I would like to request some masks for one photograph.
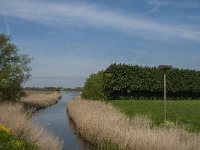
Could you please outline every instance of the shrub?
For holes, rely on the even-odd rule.
[[[89,78],[86,81],[84,87],[82,91],[81,97],[85,99],[99,100],[104,99],[104,94],[102,90],[103,90],[102,86],[103,80],[102,82],[103,76],[103,71],[101,71],[96,74],[91,74]]]

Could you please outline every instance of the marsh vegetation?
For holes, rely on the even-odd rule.
[[[47,150],[51,149],[52,150],[58,150],[62,149],[62,143],[60,139],[45,129],[40,125],[36,122],[33,122],[31,118],[32,112],[28,111],[24,109],[23,105],[22,105],[18,103],[12,104],[14,103],[1,103],[0,108],[0,124],[3,125],[11,130],[14,135],[19,138],[25,140],[32,145],[36,146],[40,149]]]
[[[80,134],[92,143],[95,144],[103,149],[110,149],[110,143],[117,146],[117,148],[122,149],[147,150],[151,149],[158,150],[176,150],[178,149],[183,150],[187,150],[191,149],[196,150],[200,149],[200,135],[195,133],[190,133],[183,129],[177,126],[171,126],[169,125],[160,127],[154,126],[151,120],[147,116],[141,115],[137,115],[131,118],[122,113],[109,104],[100,101],[82,100],[77,97],[69,103],[68,106],[69,117],[71,117],[75,124],[77,128],[78,133]]]
[[[200,71],[185,69],[172,68],[171,70],[161,70],[157,67],[144,67],[136,65],[116,64],[111,64],[109,67],[95,74],[91,74],[85,83],[81,97],[85,100],[73,100],[68,107],[70,117],[73,119],[79,132],[87,139],[92,142],[106,147],[105,143],[111,143],[119,146],[116,148],[129,149],[152,149],[175,150],[179,149],[183,150],[196,149],[194,150],[200,149],[200,137],[199,133],[200,127],[199,109],[200,105]],[[167,98],[170,99],[167,103],[167,120],[165,120],[163,108],[163,82],[163,74],[167,74]]]
[[[57,103],[61,96],[61,94],[57,91],[51,91],[47,90],[49,91],[44,90],[46,91],[40,90],[26,90],[24,91],[26,95],[27,96],[22,97],[21,100],[22,104],[26,106],[32,107],[37,109],[42,108],[53,105],[53,104]]]

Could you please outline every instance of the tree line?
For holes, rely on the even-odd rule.
[[[92,75],[86,80],[82,93],[82,98],[95,99],[105,99],[109,100],[114,99],[163,99],[163,74],[165,73],[167,77],[167,93],[168,99],[200,99],[200,71],[194,70],[173,68],[169,70],[165,71],[166,70],[161,70],[157,67],[144,67],[136,65],[118,64],[112,64],[104,70]]]

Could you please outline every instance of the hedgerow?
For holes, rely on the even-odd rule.
[[[96,98],[101,99],[108,99],[106,100],[115,99],[161,99],[163,96],[163,74],[165,73],[167,77],[167,95],[169,99],[200,99],[200,71],[185,69],[180,69],[174,68],[170,70],[166,71],[160,69],[156,67],[144,67],[136,65],[118,64],[111,64],[107,69],[96,74],[91,75],[87,80],[85,84],[82,96],[85,98],[94,99]]]

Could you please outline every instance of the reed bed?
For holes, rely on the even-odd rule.
[[[38,108],[42,108],[53,105],[54,104],[58,102],[58,101],[61,97],[60,93],[56,91],[25,91],[25,92],[27,96],[22,98],[21,101],[25,106],[28,106]]]
[[[123,149],[146,150],[200,150],[200,135],[195,133],[190,133],[183,129],[175,126],[173,127],[153,127],[150,119],[144,116],[137,116],[131,119],[126,116],[119,111],[114,108],[110,105],[103,102],[97,101],[85,100],[81,100],[80,97],[76,97],[71,101],[70,101],[67,107],[69,116],[74,122],[77,128],[77,132],[89,141],[97,145],[101,144],[102,149],[106,149],[107,146],[102,144],[104,141],[108,141],[114,144],[119,146],[119,148]]]
[[[36,146],[40,149],[45,150],[61,150],[62,148],[62,141],[57,137],[48,131],[48,132],[41,126],[37,123],[32,121],[31,118],[31,112],[26,111],[22,105],[18,103],[13,104],[9,103],[1,103],[0,108],[0,124],[4,125],[12,130],[12,134],[13,133],[20,138],[22,138],[24,139],[31,144],[32,144]]]

